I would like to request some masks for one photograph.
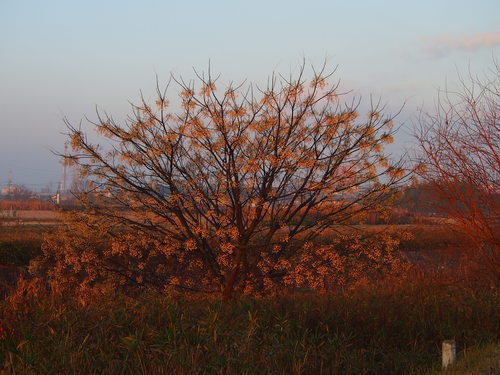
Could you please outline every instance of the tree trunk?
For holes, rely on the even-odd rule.
[[[243,253],[241,249],[237,249],[236,254],[235,263],[233,269],[227,274],[224,287],[222,296],[224,301],[227,301],[233,298],[233,294],[235,285],[240,269],[242,257],[242,253]]]

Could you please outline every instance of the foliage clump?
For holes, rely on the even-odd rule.
[[[93,288],[108,285],[128,293],[140,289],[153,289],[161,293],[172,291],[218,294],[220,286],[210,273],[205,272],[204,264],[196,259],[189,251],[179,253],[170,244],[151,237],[147,232],[131,231],[125,228],[110,235],[111,228],[103,227],[102,221],[89,214],[72,212],[66,216],[65,225],[45,235],[42,248],[44,255],[32,261],[30,267],[31,274],[45,277],[56,288],[69,290]],[[242,286],[240,293],[258,295],[282,294],[299,290],[323,293],[349,289],[391,276],[400,276],[409,270],[409,264],[401,258],[399,251],[400,242],[411,237],[410,233],[387,229],[372,233],[343,228],[342,232],[326,231],[314,241],[294,251],[290,257],[276,262],[264,256],[259,264]]]

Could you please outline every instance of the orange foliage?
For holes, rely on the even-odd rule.
[[[46,277],[50,284],[58,290],[87,292],[94,289],[111,288],[133,293],[137,289],[154,289],[161,293],[172,291],[195,292],[218,294],[223,286],[221,280],[206,272],[206,266],[198,254],[195,241],[189,240],[183,243],[138,231],[132,233],[125,228],[116,229],[116,224],[82,213],[71,213],[66,216],[66,225],[45,235],[43,247],[44,257],[32,262],[30,268],[31,274]],[[268,295],[300,290],[309,290],[323,293],[349,289],[374,282],[389,276],[397,277],[407,272],[409,265],[399,256],[399,244],[402,239],[408,240],[409,234],[393,230],[385,230],[372,233],[342,229],[341,231],[325,231],[313,242],[294,242],[283,231],[277,234],[271,252],[262,254],[255,262],[255,267],[245,269],[244,281],[238,285],[237,293]],[[216,260],[226,272],[232,268],[231,260],[234,255],[234,242],[228,241],[221,244]],[[283,249],[291,248],[286,257],[281,254]]]

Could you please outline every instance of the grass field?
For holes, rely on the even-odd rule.
[[[453,366],[449,366],[445,371],[436,371],[436,374],[449,375],[497,375],[500,371],[500,343],[493,343],[478,347],[473,347],[462,351],[457,358],[457,362]]]
[[[0,266],[27,266],[30,260],[40,254],[40,249],[43,238],[43,234],[48,228],[43,225],[0,225]]]
[[[440,350],[442,339],[456,339],[460,362],[445,374],[495,374],[490,370],[498,365],[498,349],[500,342],[499,289],[462,283],[459,277],[442,277],[438,267],[450,255],[459,253],[468,245],[463,237],[444,226],[396,226],[414,234],[412,238],[401,242],[401,249],[417,264],[428,268],[428,272],[418,273],[403,280],[395,280],[337,295],[291,295],[272,298],[243,298],[226,304],[214,297],[177,295],[162,296],[146,292],[130,297],[108,289],[93,290],[84,295],[61,295],[55,290],[49,291],[40,280],[21,280],[16,290],[2,284],[2,295],[11,294],[0,302],[0,366],[5,374],[205,374],[440,374]],[[51,228],[43,225],[0,226],[0,273],[5,284],[14,280],[24,270],[31,259],[39,254],[44,232]],[[384,226],[370,226],[368,230],[381,231]]]
[[[457,341],[460,353],[500,343],[499,295],[493,290],[478,291],[462,287],[423,282],[418,285],[405,284],[360,290],[350,295],[324,296],[291,296],[269,299],[244,298],[230,303],[200,297],[162,296],[146,294],[131,298],[108,291],[87,296],[72,297],[48,294],[35,285],[25,284],[17,294],[0,304],[3,334],[0,344],[0,361],[4,364],[6,373],[29,374],[92,374],[321,374],[422,374],[438,372],[440,365],[440,347],[442,340],[452,338]]]

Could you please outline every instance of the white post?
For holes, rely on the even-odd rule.
[[[445,340],[442,344],[442,367],[445,368],[452,364],[455,361],[456,357],[456,344],[455,340]]]

